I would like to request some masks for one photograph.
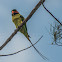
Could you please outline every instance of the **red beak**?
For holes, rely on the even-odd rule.
[[[12,11],[12,14],[16,12],[14,11]]]

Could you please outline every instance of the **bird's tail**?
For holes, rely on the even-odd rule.
[[[27,38],[33,47],[40,56],[45,60],[48,59],[46,57],[41,54],[33,44],[29,38],[28,34],[27,37]]]
[[[30,39],[28,38],[31,38],[28,34],[27,32],[26,37],[30,42]]]

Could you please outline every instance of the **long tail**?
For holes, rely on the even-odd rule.
[[[27,38],[33,47],[41,57],[45,60],[47,59],[48,60],[47,58],[40,53],[30,40],[29,37]]]

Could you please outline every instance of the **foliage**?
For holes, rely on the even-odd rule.
[[[52,46],[54,44],[60,46],[62,46],[62,25],[61,25],[57,22],[55,22],[53,27],[51,24],[50,31],[53,37],[53,39]]]

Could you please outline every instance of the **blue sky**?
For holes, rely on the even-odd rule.
[[[43,7],[42,4],[40,7],[32,17],[27,23],[27,27],[29,35],[31,36],[30,41],[31,39],[32,43],[34,43],[39,39],[42,34],[43,36],[43,37],[39,42],[39,43],[34,46],[45,56],[50,60],[47,61],[43,60],[34,49],[32,46],[31,48],[27,50],[12,56],[4,57],[0,57],[0,62],[22,62],[20,61],[25,62],[61,62],[62,60],[62,54],[61,56],[62,52],[62,47],[57,46],[55,45],[51,45],[51,43],[53,40],[51,36],[48,31],[50,30],[50,24],[53,24],[55,20],[56,19],[52,19],[54,18],[47,12],[46,11]],[[17,9],[19,12],[21,14],[26,18],[29,14],[31,11],[39,1],[40,0],[4,0],[6,1],[0,0],[0,46],[4,43],[6,39],[10,36],[13,31],[14,33],[15,28],[16,30],[15,26],[12,21],[11,10],[13,9]],[[6,54],[15,52],[19,50],[27,47],[31,45],[27,39],[26,39],[22,33],[18,32],[10,42],[0,51],[0,54]],[[61,21],[62,19],[62,0],[46,0],[44,4],[47,9],[49,9],[49,11],[53,14],[54,14],[55,17]]]

